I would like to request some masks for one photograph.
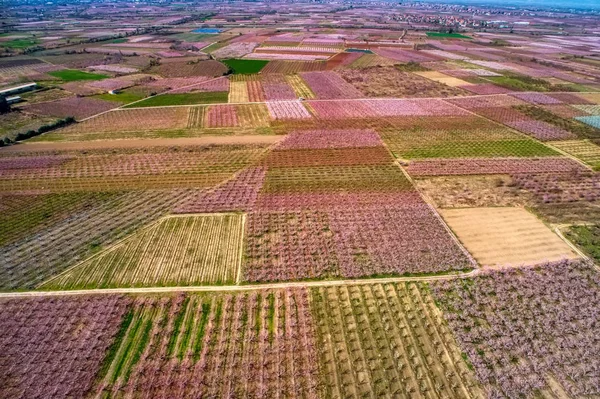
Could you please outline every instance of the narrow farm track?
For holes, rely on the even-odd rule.
[[[272,289],[299,288],[327,287],[361,285],[397,283],[406,282],[424,282],[471,278],[479,274],[481,269],[475,269],[470,272],[428,276],[394,277],[382,278],[376,278],[349,280],[334,280],[289,282],[243,285],[194,286],[164,287],[124,288],[90,289],[60,291],[30,291],[8,292],[0,293],[0,298],[36,297],[53,296],[70,296],[87,295],[110,294],[136,294],[159,293],[186,292],[223,292],[256,291]]]

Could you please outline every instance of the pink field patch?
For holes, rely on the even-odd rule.
[[[67,156],[20,156],[18,157],[6,157],[0,158],[0,175],[4,175],[5,171],[21,170],[28,169],[43,169],[58,166],[74,158]]]
[[[72,116],[79,120],[107,111],[114,108],[118,107],[119,103],[111,102],[93,98],[81,97],[71,97],[51,102],[46,102],[29,105],[23,108],[30,112],[41,115],[48,115],[62,118]]]
[[[367,118],[380,116],[363,100],[355,100],[350,103],[342,101],[309,101],[309,105],[314,111],[318,118],[330,120],[336,120],[352,118]]]
[[[266,168],[257,167],[247,169],[239,173],[236,177],[215,189],[203,191],[197,195],[191,196],[185,203],[180,205],[175,209],[175,213],[194,213],[217,212],[247,212],[252,210],[257,199],[259,191],[262,186],[266,172]]]
[[[153,87],[161,88],[165,90],[171,90],[180,89],[188,86],[195,85],[202,83],[210,79],[210,77],[200,76],[201,77],[178,78],[172,78],[158,79],[147,83],[146,86]]]
[[[308,119],[312,117],[311,115],[301,102],[297,101],[281,101],[277,102],[267,102],[266,104],[269,111],[270,116],[275,120],[305,119]]]
[[[420,206],[403,207],[391,205],[383,207],[367,207],[333,212],[329,217],[337,254],[340,260],[340,270],[343,277],[352,278],[373,275],[435,272],[439,271],[467,269],[473,267],[473,262],[452,239],[430,207],[424,203]]]
[[[266,100],[268,101],[273,100],[296,100],[297,96],[293,89],[287,82],[284,75],[280,74],[268,74],[263,77],[262,82],[262,87],[264,91]]]
[[[557,140],[572,139],[577,136],[570,132],[545,122],[533,120],[520,120],[522,121],[503,122],[507,125],[529,135],[543,141]]]
[[[488,96],[475,97],[457,98],[447,99],[446,101],[459,107],[471,110],[481,108],[510,107],[514,105],[523,105],[525,102],[517,98],[507,95],[486,95]]]
[[[363,101],[379,116],[463,116],[470,115],[466,111],[455,106],[443,100],[437,99],[387,99],[377,100],[372,99]]]
[[[362,205],[316,211],[310,210],[253,212],[248,215],[245,275],[245,281],[273,281],[331,277],[353,278],[385,274],[419,273],[466,269],[474,267],[474,262],[453,240],[431,208],[417,196],[412,203],[366,206]],[[343,203],[343,197],[339,197],[337,203]]]
[[[566,104],[576,105],[589,104],[594,104],[590,101],[573,93],[551,93],[547,95],[552,97]]]
[[[265,95],[267,101],[272,100],[292,100],[297,99],[297,96],[293,89],[289,84],[285,83],[267,83],[263,84],[263,88]]]
[[[438,57],[434,55],[426,54],[419,51],[407,50],[400,49],[396,48],[386,47],[375,49],[375,53],[381,56],[389,58],[397,61],[404,62],[422,62],[435,61],[440,60],[445,58],[442,57]]]
[[[556,104],[560,104],[563,102],[558,99],[542,93],[527,92],[529,93],[516,93],[510,94],[513,96],[527,102],[534,104],[543,105]]]
[[[281,150],[288,149],[315,149],[338,148],[375,147],[383,145],[379,136],[375,131],[370,130],[354,129],[340,130],[318,130],[296,131],[289,134],[280,144],[277,148]]]
[[[511,90],[489,83],[491,84],[482,84],[466,85],[458,86],[461,88],[471,92],[475,94],[483,95],[496,94],[503,94],[510,93]]]
[[[135,81],[119,78],[115,78],[111,79],[106,79],[99,81],[94,82],[87,84],[87,86],[106,91],[119,90],[127,88],[135,85]]]
[[[353,86],[348,83],[341,77],[334,72],[328,71],[322,71],[318,72],[304,72],[300,74],[304,80],[319,99],[345,99],[360,98],[364,97],[362,93]]]
[[[211,107],[210,105],[206,114],[206,127],[211,128],[238,127],[239,123],[236,108],[234,105],[212,105]]]
[[[193,91],[208,92],[222,92],[229,91],[230,87],[230,81],[225,77],[209,80],[205,82],[201,82],[190,86],[186,86],[176,89],[171,92],[175,93],[184,93]],[[188,79],[187,77],[183,79]]]
[[[345,209],[349,208],[358,209],[366,206],[397,205],[405,207],[418,206],[422,205],[422,200],[419,194],[413,191],[398,193],[372,192],[350,193],[304,193],[282,194],[261,194],[256,203],[256,209],[268,211],[283,211],[324,210]]]
[[[529,173],[539,173],[568,172],[574,170],[586,170],[582,165],[568,158],[541,158],[537,159],[507,158],[492,159],[488,158],[476,159],[431,159],[412,161],[407,169],[410,175],[417,176],[471,175],[498,174]]]

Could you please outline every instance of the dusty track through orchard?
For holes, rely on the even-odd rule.
[[[184,292],[231,292],[289,288],[303,288],[360,285],[411,282],[422,282],[448,280],[459,278],[470,278],[477,275],[482,271],[479,269],[475,269],[469,272],[427,276],[392,277],[384,278],[376,278],[348,280],[332,280],[310,281],[288,282],[246,285],[198,286],[164,287],[132,288],[98,289],[93,289],[62,291],[36,291],[8,292],[0,293],[0,298],[59,296],[94,295],[103,294],[146,294],[161,293]]]

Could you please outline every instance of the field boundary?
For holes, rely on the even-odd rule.
[[[213,285],[191,286],[157,287],[133,288],[117,288],[74,290],[38,291],[26,291],[4,292],[0,293],[0,298],[9,298],[45,296],[70,296],[104,294],[141,294],[164,293],[187,292],[225,292],[248,291],[291,288],[303,288],[322,287],[343,286],[413,282],[424,282],[471,278],[481,273],[481,269],[475,269],[468,272],[451,272],[447,274],[424,276],[390,277],[360,279],[338,280],[298,281],[245,285]]]

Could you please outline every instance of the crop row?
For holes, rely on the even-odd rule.
[[[335,149],[365,147],[377,147],[382,146],[381,140],[375,131],[367,129],[362,130],[354,129],[346,129],[342,130],[332,129],[325,129],[321,130],[300,130],[292,131],[277,147],[278,150],[303,149]]]
[[[539,173],[568,172],[577,170],[582,171],[586,170],[582,165],[568,158],[556,158],[549,157],[545,158],[505,158],[479,159],[475,158],[469,159],[443,159],[419,160],[411,162],[406,170],[413,176],[469,175],[498,174]]]
[[[87,260],[43,285],[44,288],[57,289],[73,289],[136,286],[175,286],[231,283],[235,282],[238,273],[243,232],[243,219],[242,215],[226,214],[207,216],[170,217],[161,220],[156,224],[143,228],[117,245]]]
[[[95,389],[96,395],[135,397],[146,395],[153,397],[250,397],[316,397],[318,378],[312,318],[309,307],[308,293],[301,289],[219,295],[139,298],[134,305],[130,316],[122,325],[123,333],[114,344],[114,350],[105,368],[100,373],[100,382]]]
[[[62,220],[69,218],[71,213],[77,212],[83,208],[97,206],[103,199],[118,195],[114,193],[104,194],[84,193],[31,195],[17,195],[9,194],[0,196],[0,201],[2,205],[2,212],[0,212],[0,246],[7,245],[40,231]]]
[[[308,103],[318,118],[325,119],[368,118],[411,116],[469,116],[467,112],[440,99],[421,100],[415,99],[370,99],[368,100],[353,100],[347,103],[336,101],[309,101]]]
[[[311,289],[313,311],[317,332],[317,338],[323,382],[320,392],[322,397],[383,397],[406,398],[476,398],[484,395],[468,365],[461,357],[460,350],[451,334],[436,311],[435,305],[426,287],[415,285],[374,284],[374,285],[322,288]]]
[[[272,119],[277,120],[300,119],[310,119],[311,115],[301,102],[297,101],[278,101],[274,102],[267,102],[268,111]]]
[[[72,134],[85,134],[91,132],[111,132],[155,130],[185,128],[187,123],[188,108],[160,108],[138,109],[131,109],[112,111],[88,120],[82,123],[75,124],[61,130],[64,135],[68,136]]]
[[[47,158],[57,158],[54,165],[43,155],[39,157],[4,157],[0,160],[21,164],[19,169],[0,169],[0,179],[20,179],[71,178],[171,174],[175,173],[184,174],[215,172],[233,172],[241,167],[255,160],[260,153],[253,149],[235,149],[227,147],[207,149],[189,147],[183,151],[130,153],[120,154],[116,151],[112,154],[89,154],[74,156],[56,156]]]
[[[393,160],[385,147],[379,146],[377,147],[355,148],[310,149],[292,150],[279,150],[270,152],[260,163],[266,166],[276,168],[285,167],[304,167],[329,166],[390,165]]]
[[[397,167],[391,165],[387,166],[369,166],[325,167],[327,166],[291,168],[269,168],[262,191],[266,193],[326,193],[354,191],[352,192],[369,191],[390,192],[406,190],[412,190],[411,184]]]

